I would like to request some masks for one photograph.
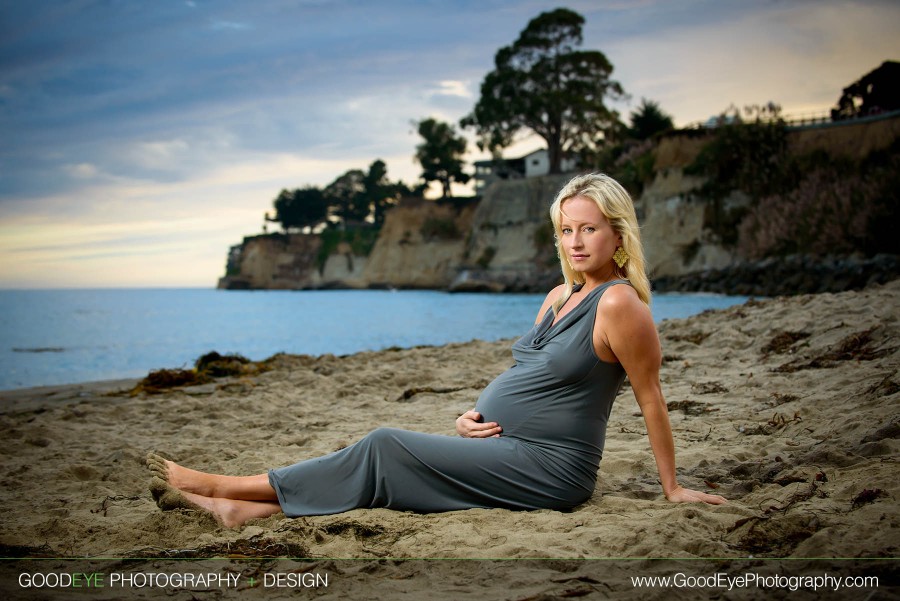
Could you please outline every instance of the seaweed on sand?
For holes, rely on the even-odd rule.
[[[214,350],[203,355],[196,360],[194,369],[160,369],[152,371],[135,386],[131,392],[132,396],[140,393],[157,394],[170,389],[207,384],[218,378],[233,376],[242,376],[255,375],[271,369],[271,360],[255,362],[238,354],[232,354],[222,355]]]

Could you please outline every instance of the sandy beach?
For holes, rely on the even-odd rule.
[[[482,386],[511,365],[510,340],[362,353],[344,357],[278,356],[266,372],[153,394],[131,394],[135,381],[104,382],[0,393],[2,508],[0,539],[4,557],[26,558],[2,564],[2,589],[15,590],[17,598],[47,598],[47,590],[16,588],[14,577],[44,556],[43,570],[75,557],[107,571],[126,564],[130,570],[162,569],[178,558],[217,558],[205,567],[237,572],[298,569],[330,570],[335,585],[308,593],[317,598],[366,598],[367,587],[379,586],[380,598],[456,598],[468,595],[499,599],[606,598],[611,589],[598,574],[629,574],[647,558],[710,559],[765,567],[771,558],[794,558],[791,569],[801,572],[817,557],[821,566],[841,570],[840,558],[888,558],[871,564],[885,582],[874,598],[896,598],[896,580],[900,527],[898,460],[900,448],[900,280],[861,291],[762,300],[659,325],[664,357],[661,375],[676,442],[679,479],[683,485],[723,494],[731,502],[722,506],[676,505],[663,498],[642,418],[627,383],[614,406],[595,494],[573,512],[482,509],[425,515],[381,509],[352,511],[341,515],[287,519],[281,513],[233,531],[192,510],[159,511],[150,494],[144,456],[156,450],[193,468],[242,476],[327,453],[352,443],[378,425],[453,435],[455,417],[472,407]],[[197,598],[189,587],[130,591],[136,597]],[[295,591],[245,585],[240,595],[269,600]],[[663,591],[619,590],[621,598],[661,598]],[[110,588],[83,593],[90,598],[120,598],[121,592]],[[313,559],[308,563],[242,560],[269,556]],[[516,561],[450,561],[484,559]]]

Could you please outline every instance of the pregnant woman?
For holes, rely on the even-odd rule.
[[[289,517],[338,513],[356,508],[382,507],[428,513],[490,506],[511,509],[570,509],[587,500],[593,492],[612,404],[626,374],[643,414],[665,497],[672,502],[725,503],[724,497],[683,488],[676,481],[673,437],[659,380],[661,352],[657,333],[649,310],[650,294],[634,207],[626,191],[609,176],[596,174],[574,177],[559,192],[550,210],[564,282],[547,295],[533,328],[512,346],[515,365],[486,386],[473,409],[456,421],[457,437],[380,427],[346,449],[257,475],[236,477],[194,471],[151,453],[147,460],[153,475],[151,490],[162,510],[185,506],[210,512],[229,528],[282,511]]]

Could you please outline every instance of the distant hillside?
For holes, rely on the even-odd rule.
[[[218,282],[221,289],[292,289],[384,287],[503,291],[544,291],[558,281],[559,270],[547,210],[556,192],[572,174],[495,182],[477,201],[457,203],[409,200],[390,210],[380,231],[368,230],[375,243],[362,243],[355,233],[324,245],[321,235],[277,234],[249,237],[231,250],[227,274]],[[686,275],[724,269],[762,258],[751,254],[741,236],[747,233],[747,219],[759,214],[760,202],[773,202],[771,198],[760,199],[752,177],[782,179],[774,199],[781,205],[804,202],[832,202],[833,189],[818,192],[802,187],[809,173],[870,170],[890,174],[897,159],[900,119],[897,115],[888,118],[842,122],[837,124],[787,130],[780,164],[768,165],[776,155],[755,155],[752,147],[734,163],[744,170],[743,180],[731,173],[735,188],[728,188],[732,180],[713,181],[702,169],[719,158],[707,156],[720,140],[716,130],[674,132],[656,141],[638,159],[652,166],[640,181],[635,200],[651,278],[669,284]],[[877,199],[875,211],[897,211],[895,197]],[[874,254],[861,246],[840,249],[838,254]],[[784,253],[785,243],[774,240],[771,247]],[[860,227],[877,227],[877,212],[871,218],[874,224]],[[617,165],[614,169],[627,170],[630,165]],[[867,230],[858,235],[871,239]]]

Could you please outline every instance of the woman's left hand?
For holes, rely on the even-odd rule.
[[[666,497],[669,501],[681,503],[686,502],[702,502],[715,505],[725,504],[727,501],[723,496],[710,494],[690,489],[686,489],[680,486],[667,493]]]
[[[458,434],[463,437],[474,438],[500,437],[502,429],[496,422],[490,422],[484,423],[480,421],[482,417],[480,413],[474,410],[470,410],[461,415],[456,421],[456,429]]]

